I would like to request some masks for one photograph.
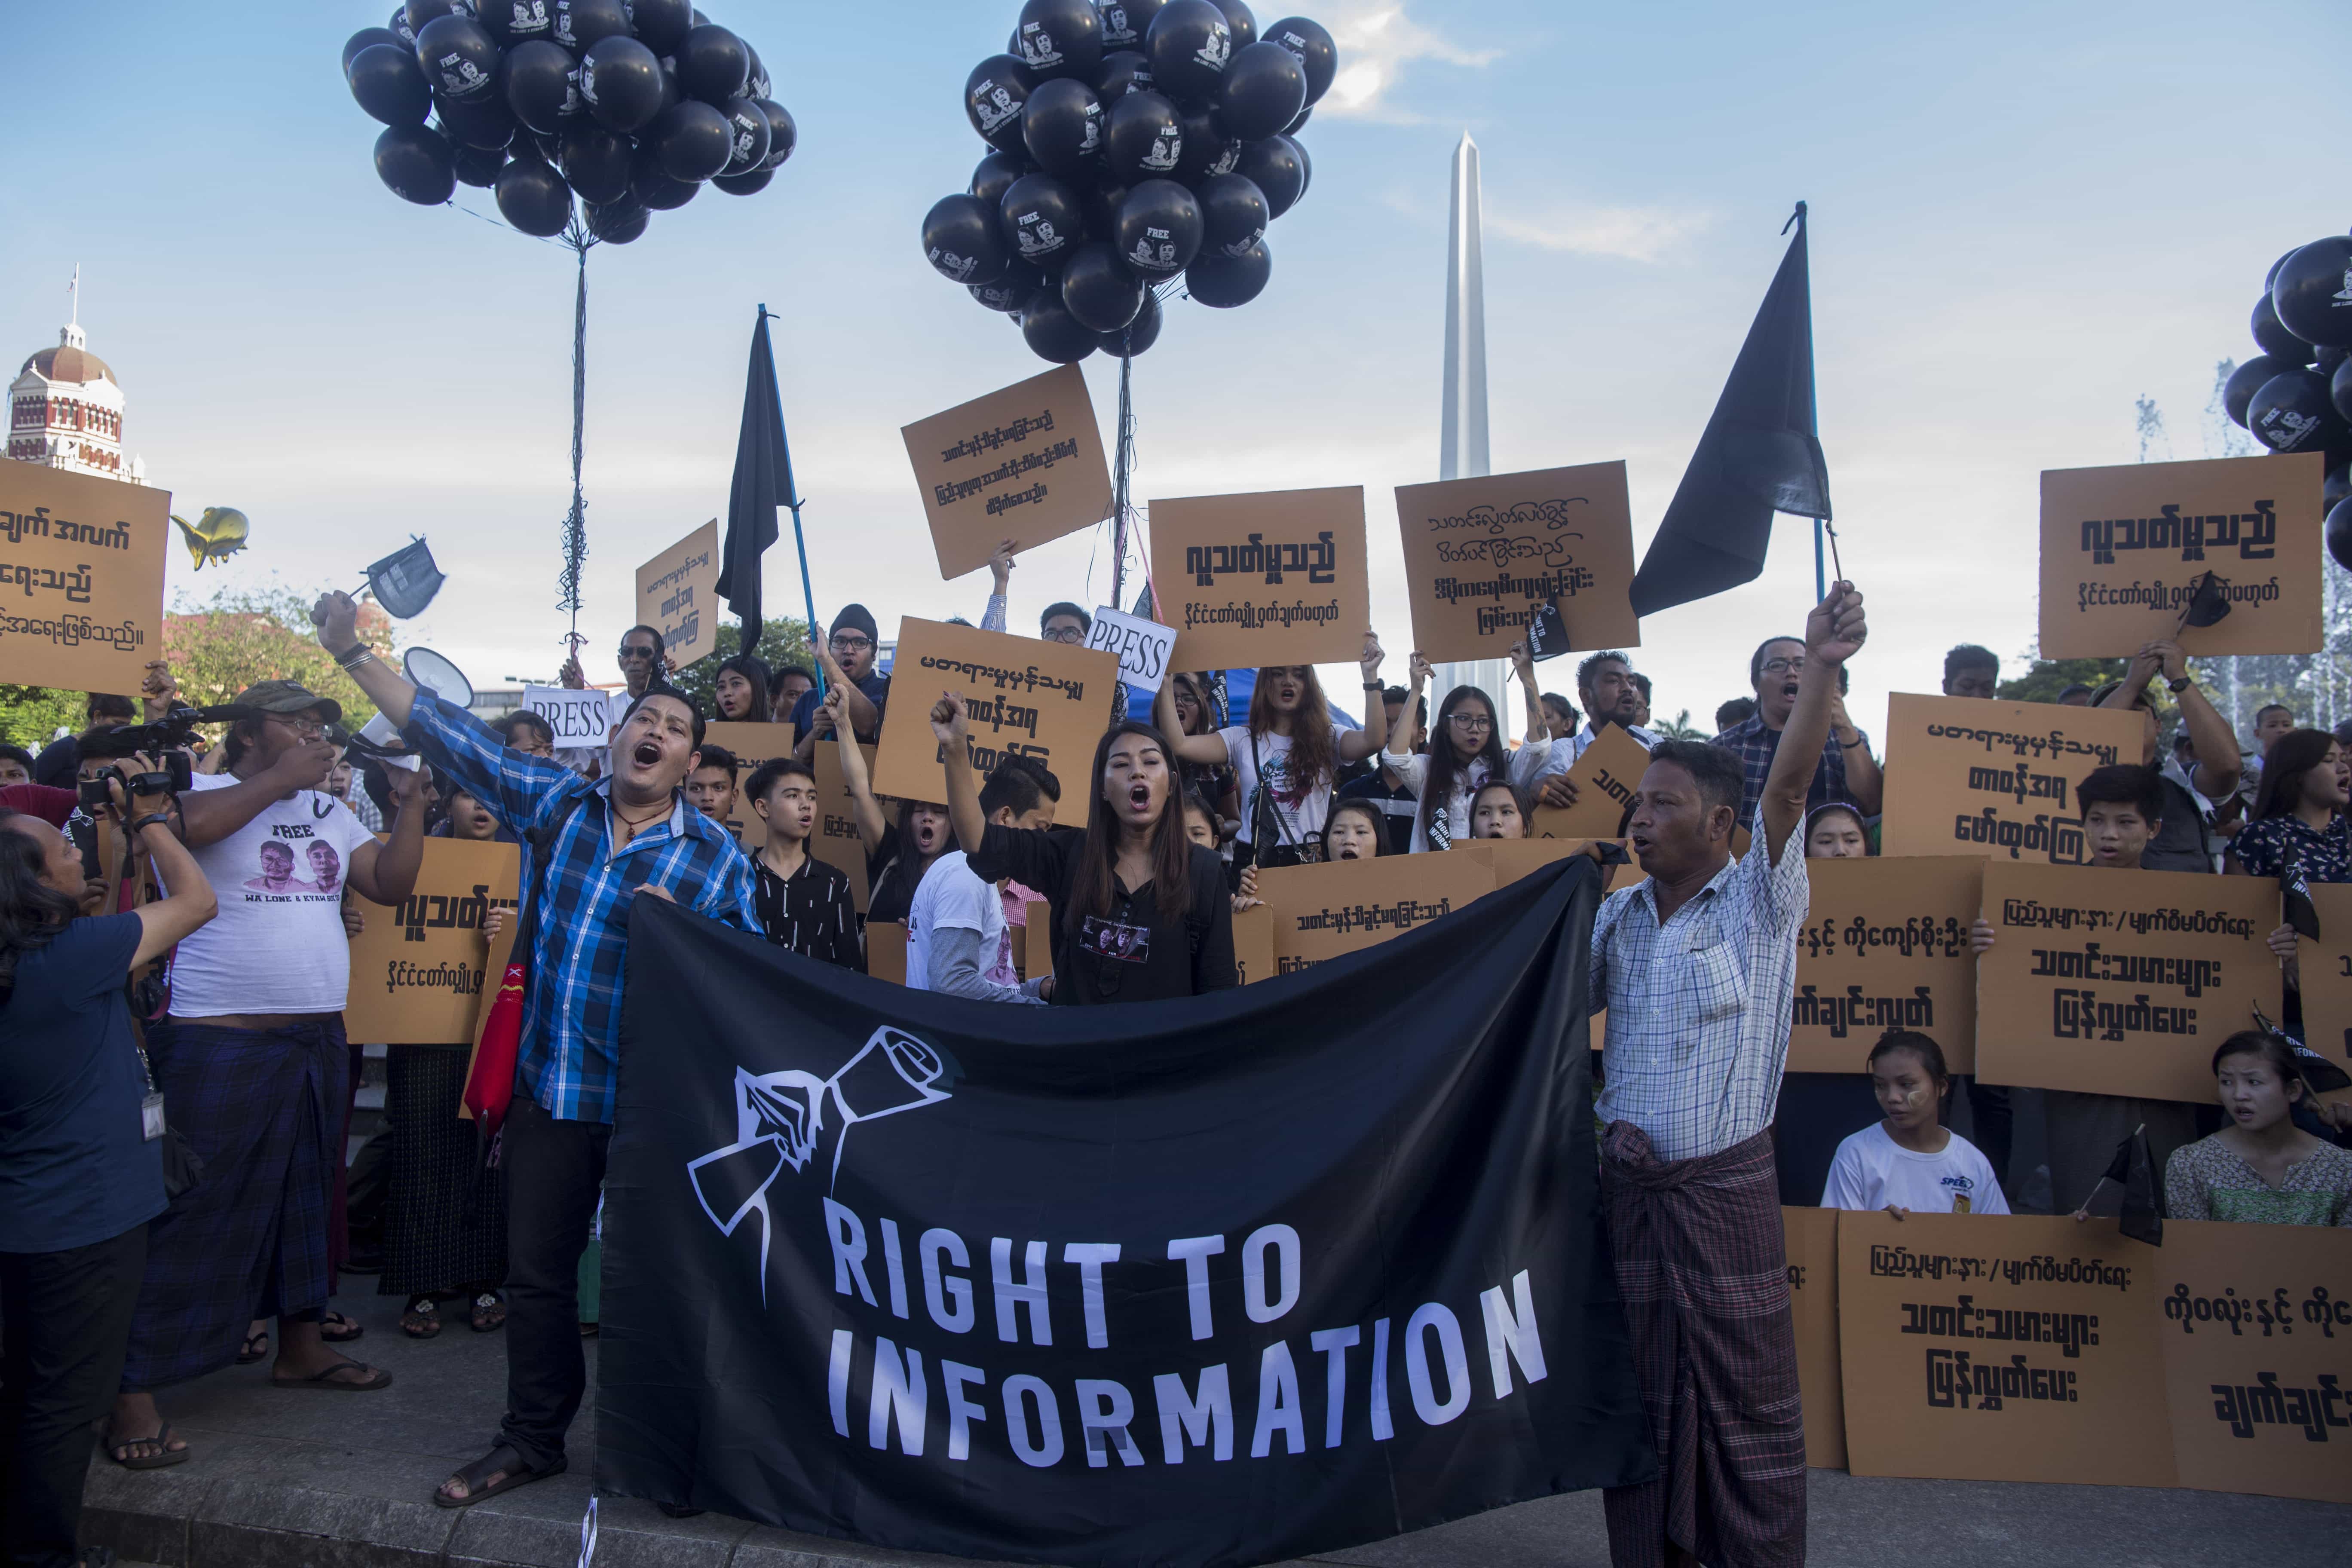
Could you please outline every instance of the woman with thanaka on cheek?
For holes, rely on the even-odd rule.
[[[2165,1206],[2170,1217],[2275,1224],[2352,1226],[2352,1154],[2295,1126],[2293,1112],[2309,1093],[2293,1049],[2282,1037],[2263,1031],[2244,1031],[2226,1038],[2212,1058],[2218,1096],[2230,1122],[2215,1134],[2175,1151],[2165,1166]]]
[[[1913,1212],[2006,1215],[2010,1210],[1990,1164],[1974,1146],[1941,1124],[1941,1110],[1952,1086],[1940,1046],[1931,1037],[1915,1031],[1890,1030],[1881,1039],[1867,1058],[1871,1082],[1884,1116],[1881,1121],[1843,1140],[1833,1160],[1820,1207],[1887,1211],[1899,1219]]]

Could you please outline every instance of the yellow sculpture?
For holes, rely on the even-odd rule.
[[[207,508],[194,527],[174,513],[171,520],[179,527],[192,553],[195,570],[200,571],[207,560],[225,563],[229,556],[247,547],[250,522],[241,511],[226,508]]]

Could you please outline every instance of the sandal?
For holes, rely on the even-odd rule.
[[[153,1436],[140,1438],[113,1439],[110,1430],[110,1440],[103,1445],[108,1458],[127,1470],[150,1470],[184,1463],[192,1456],[187,1447],[173,1448],[173,1430],[166,1422]],[[130,1448],[152,1446],[157,1450],[153,1454],[136,1457],[129,1456]]]
[[[502,1492],[565,1472],[569,1461],[561,1458],[544,1470],[529,1469],[517,1451],[502,1445],[480,1459],[459,1469],[449,1479],[465,1484],[467,1495],[455,1499],[437,1488],[432,1500],[436,1506],[450,1509],[467,1508]],[[494,1473],[499,1479],[488,1479]]]
[[[364,1326],[340,1311],[328,1311],[322,1318],[320,1323],[320,1338],[327,1343],[343,1343],[360,1340],[365,1333]]]
[[[388,1372],[345,1359],[331,1365],[318,1373],[306,1378],[288,1378],[273,1374],[270,1380],[273,1385],[280,1388],[355,1393],[378,1391],[391,1385],[394,1376]],[[356,1381],[345,1379],[340,1375],[353,1368],[367,1375]]]
[[[472,1300],[469,1318],[470,1326],[476,1333],[487,1333],[503,1328],[507,1319],[507,1307],[498,1291],[487,1289],[476,1294]]]
[[[267,1328],[248,1334],[245,1339],[236,1361],[237,1365],[251,1365],[265,1359],[269,1355],[270,1335]]]
[[[408,1337],[420,1340],[428,1340],[437,1335],[442,1326],[437,1315],[437,1300],[431,1295],[420,1295],[411,1299],[402,1313],[401,1327]]]

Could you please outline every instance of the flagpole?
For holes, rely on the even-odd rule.
[[[801,516],[802,500],[799,496],[789,457],[788,434],[783,440],[785,504],[793,517],[796,549],[803,580],[817,696],[821,702],[825,695],[822,659],[814,658],[814,642],[818,626]],[[775,392],[773,356],[770,354],[772,405],[778,409],[778,430],[783,435],[780,395]],[[759,307],[761,320],[776,319],[762,302]],[[741,651],[749,655],[757,651],[748,648]]]
[[[1816,571],[1816,603],[1827,599],[1827,570],[1825,557],[1825,521],[1818,517],[1813,520]],[[1790,221],[1808,240],[1808,270],[1810,274],[1809,216],[1808,203],[1800,200]],[[1808,380],[1808,395],[1811,402],[1810,424],[1818,432],[1817,370]],[[1811,311],[1807,310],[1807,360],[1809,364],[1814,363]],[[1810,305],[1810,280],[1808,277],[1808,293]]]

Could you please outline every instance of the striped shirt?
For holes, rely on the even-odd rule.
[[[636,888],[660,887],[682,907],[747,931],[759,932],[751,864],[729,834],[679,797],[668,820],[645,827],[615,854],[607,813],[610,780],[592,784],[558,763],[506,749],[499,736],[465,710],[420,692],[404,733],[410,746],[486,806],[502,826],[524,838],[522,885],[528,894],[536,875],[529,831],[553,828],[530,960],[518,1067],[519,1083],[557,1120],[608,1123],[613,1120],[629,909]]]
[[[1603,1065],[1606,1082],[1596,1109],[1602,1123],[1631,1122],[1646,1135],[1658,1160],[1671,1162],[1717,1153],[1762,1131],[1772,1121],[1790,1038],[1798,937],[1809,909],[1809,883],[1801,844],[1792,833],[1777,867],[1770,862],[1760,809],[1753,816],[1754,847],[1660,925],[1652,881],[1611,895],[1595,921],[1591,951],[1591,1007],[1610,1009]]]
[[[778,876],[761,856],[751,856],[756,877],[756,906],[761,928],[772,943],[825,963],[863,972],[864,961],[851,885],[845,873],[812,855],[805,855],[801,868],[789,878]]]

